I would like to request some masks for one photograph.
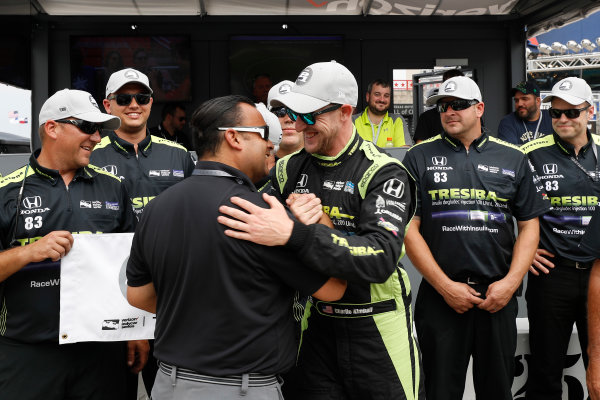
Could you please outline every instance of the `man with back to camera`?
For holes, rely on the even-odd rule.
[[[119,118],[101,113],[92,95],[84,91],[64,89],[55,93],[42,106],[39,116],[39,131],[42,147],[31,155],[29,163],[0,180],[0,247],[7,250],[0,254],[0,398],[10,400],[48,399],[59,400],[75,398],[96,399],[125,399],[127,366],[136,374],[145,363],[148,351],[147,341],[130,341],[128,353],[123,342],[93,342],[59,345],[60,259],[70,250],[73,240],[71,233],[105,233],[133,231],[135,219],[125,187],[118,178],[89,163],[90,154],[100,139],[99,129],[118,129]]]
[[[193,170],[194,165],[189,154],[184,147],[169,140],[150,135],[147,129],[147,122],[153,101],[152,93],[147,76],[136,70],[129,68],[112,73],[106,87],[106,98],[103,103],[107,113],[120,117],[121,123],[119,129],[109,132],[95,148],[91,158],[93,163],[123,179],[133,204],[135,214],[139,218],[145,205],[165,189],[189,176]]]
[[[372,142],[381,147],[399,147],[413,144],[410,135],[408,127],[401,115],[397,115],[395,119],[390,115],[388,111],[391,104],[391,85],[386,81],[382,79],[376,79],[369,83],[366,95],[367,106],[363,112],[354,121],[358,134],[364,139]]]
[[[182,145],[189,151],[193,150],[191,143],[184,129],[186,124],[186,112],[183,104],[171,102],[164,105],[161,114],[161,122],[158,126],[149,129],[149,134],[166,139]]]
[[[239,196],[260,207],[266,206],[252,183],[265,175],[265,158],[272,148],[268,127],[250,99],[235,94],[206,101],[192,116],[192,125],[195,131],[199,159],[192,177],[170,188],[149,204],[136,230],[127,270],[129,302],[133,305],[157,314],[155,352],[161,366],[152,393],[152,399],[251,399],[281,398],[280,389],[276,376],[292,366],[295,355],[293,322],[290,311],[294,288],[330,302],[342,297],[346,286],[345,282],[316,273],[304,267],[291,251],[281,247],[268,247],[227,237],[217,219],[220,204],[229,204],[229,196]]]
[[[600,178],[597,174],[600,137],[589,132],[586,125],[594,115],[592,89],[583,79],[571,77],[562,80],[555,84],[550,95],[543,102],[552,102],[548,113],[552,119],[553,133],[525,144],[522,149],[527,153],[553,209],[542,216],[540,223],[540,242],[529,274],[526,297],[529,322],[529,341],[531,353],[526,394],[528,400],[543,399],[562,399],[562,376],[566,361],[566,355],[574,324],[577,328],[584,366],[588,365],[587,348],[587,304],[588,282],[594,258],[578,246],[600,197]]]
[[[538,217],[549,208],[533,183],[533,172],[524,153],[518,148],[490,136],[482,130],[481,122],[484,106],[479,88],[474,81],[466,77],[454,77],[443,83],[437,95],[428,98],[427,105],[437,104],[444,133],[410,148],[403,161],[417,183],[417,212],[407,231],[406,248],[411,261],[423,276],[415,304],[415,323],[422,352],[427,399],[462,400],[469,357],[473,355],[473,375],[477,399],[512,399],[511,387],[514,375],[514,358],[517,334],[516,329],[517,303],[515,294],[533,259],[539,238]],[[518,235],[515,242],[513,216],[517,219]]]
[[[348,279],[348,289],[340,302],[308,302],[303,325],[309,327],[304,331],[297,365],[300,377],[300,389],[290,398],[307,399],[374,399],[378,398],[423,399],[423,390],[418,347],[413,337],[410,307],[410,281],[399,260],[403,252],[403,235],[413,209],[411,202],[414,186],[400,162],[377,149],[373,143],[364,140],[353,131],[352,112],[357,103],[358,86],[352,73],[342,65],[334,61],[312,64],[300,73],[291,91],[273,99],[270,106],[286,106],[291,119],[296,121],[295,129],[304,133],[304,149],[279,160],[270,177],[280,202],[286,201],[301,222],[293,222],[281,208],[275,197],[263,195],[272,209],[258,208],[239,198],[232,198],[232,203],[243,208],[248,213],[223,205],[219,211],[233,218],[219,217],[219,221],[232,229],[225,232],[229,236],[268,245],[283,245],[292,250],[309,267],[328,275]],[[324,212],[331,218],[334,228],[315,223],[322,217],[313,207],[321,203]]]
[[[539,137],[552,134],[553,130],[552,121],[547,110],[541,110],[541,105],[540,90],[534,80],[522,81],[510,90],[514,101],[515,111],[503,117],[498,127],[498,138],[517,145],[522,145]]]
[[[442,133],[443,129],[440,118],[440,114],[437,110],[437,107],[433,107],[432,109],[425,111],[419,115],[415,131],[414,140],[416,144]],[[459,69],[449,69],[442,74],[442,83],[453,77],[460,76],[465,76]]]

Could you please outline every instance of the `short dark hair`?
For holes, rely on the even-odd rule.
[[[464,76],[464,73],[458,69],[450,69],[446,71],[445,71],[442,76],[443,81],[445,81],[453,77],[462,76]]]
[[[381,87],[386,88],[390,87],[390,83],[387,81],[381,78],[377,78],[369,83],[367,89],[367,93],[371,93],[373,86],[376,85],[383,86]]]
[[[192,134],[195,139],[196,149],[196,153],[200,159],[205,155],[216,155],[224,137],[218,129],[220,127],[238,126],[241,122],[242,116],[241,110],[239,105],[243,103],[248,104],[255,107],[255,103],[246,96],[238,95],[229,95],[208,100],[201,104],[194,112],[191,119]]]
[[[166,103],[163,108],[161,114],[161,120],[164,121],[167,115],[169,115],[174,116],[177,108],[182,109],[185,113],[185,107],[182,103],[176,102],[169,102],[171,103]]]

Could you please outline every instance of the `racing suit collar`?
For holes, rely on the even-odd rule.
[[[227,173],[231,175],[231,178],[235,179],[238,184],[243,184],[249,187],[252,191],[257,192],[257,190],[255,186],[248,176],[241,171],[229,165],[214,161],[206,161],[198,160],[195,167],[195,171],[197,170],[222,171]]]
[[[474,148],[476,151],[481,152],[485,149],[486,146],[489,141],[489,137],[486,131],[482,127],[482,134],[476,139],[471,143],[470,148]],[[456,139],[449,135],[444,131],[441,135],[444,143],[449,147],[455,151],[460,152],[464,147],[460,140]]]
[[[58,182],[62,182],[62,178],[59,171],[47,168],[40,165],[37,159],[42,149],[37,149],[30,157],[29,162],[36,175],[45,180],[49,181],[52,185],[56,185]],[[73,181],[80,179],[91,179],[98,174],[92,169],[86,167],[82,167],[77,170],[73,179]]]
[[[357,133],[355,128],[353,125],[353,132],[351,137],[344,148],[335,156],[326,156],[315,154],[311,154],[312,160],[321,166],[328,167],[333,167],[341,165],[344,161],[353,155],[357,151],[361,141],[363,140]]]
[[[128,158],[136,155],[134,145],[118,136],[115,131],[110,131],[108,135],[110,139],[111,144],[116,151],[121,154]],[[146,157],[150,154],[152,146],[152,137],[147,131],[146,136],[142,141],[138,143],[138,152]]]
[[[564,153],[569,156],[576,156],[574,146],[567,142],[561,139],[559,135],[555,132],[553,132],[554,141],[559,149]],[[587,154],[587,151],[591,148],[591,144],[594,142],[590,132],[586,129],[586,134],[589,141],[580,149],[579,156]]]

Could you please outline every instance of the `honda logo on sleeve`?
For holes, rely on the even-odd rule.
[[[432,162],[434,166],[445,166],[447,163],[447,158],[444,156],[436,156],[432,157]]]
[[[383,186],[383,192],[389,195],[397,198],[401,198],[403,196],[404,192],[404,183],[398,179],[392,178],[387,181]]]
[[[23,199],[22,203],[25,208],[30,209],[36,208],[40,208],[42,204],[41,197],[39,196],[33,196],[31,197],[27,197]]]
[[[544,164],[543,167],[543,171],[545,175],[550,175],[555,174],[559,171],[558,170],[557,164]]]

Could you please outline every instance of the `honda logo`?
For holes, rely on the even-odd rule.
[[[558,170],[557,164],[544,164],[543,167],[543,171],[545,175],[557,174]]]
[[[33,196],[31,197],[26,197],[22,202],[23,206],[28,209],[39,208],[42,206],[41,196]]]
[[[444,156],[436,156],[432,157],[432,162],[434,166],[445,166],[447,163],[447,158]]]
[[[404,192],[404,183],[398,179],[392,178],[387,181],[383,186],[383,192],[389,195],[397,198],[401,198],[403,196]]]
[[[101,168],[107,172],[116,176],[117,174],[117,166],[115,165],[107,165]]]
[[[301,174],[300,177],[299,181],[297,183],[296,187],[300,188],[305,187],[306,187],[308,179],[308,175],[306,174]]]

